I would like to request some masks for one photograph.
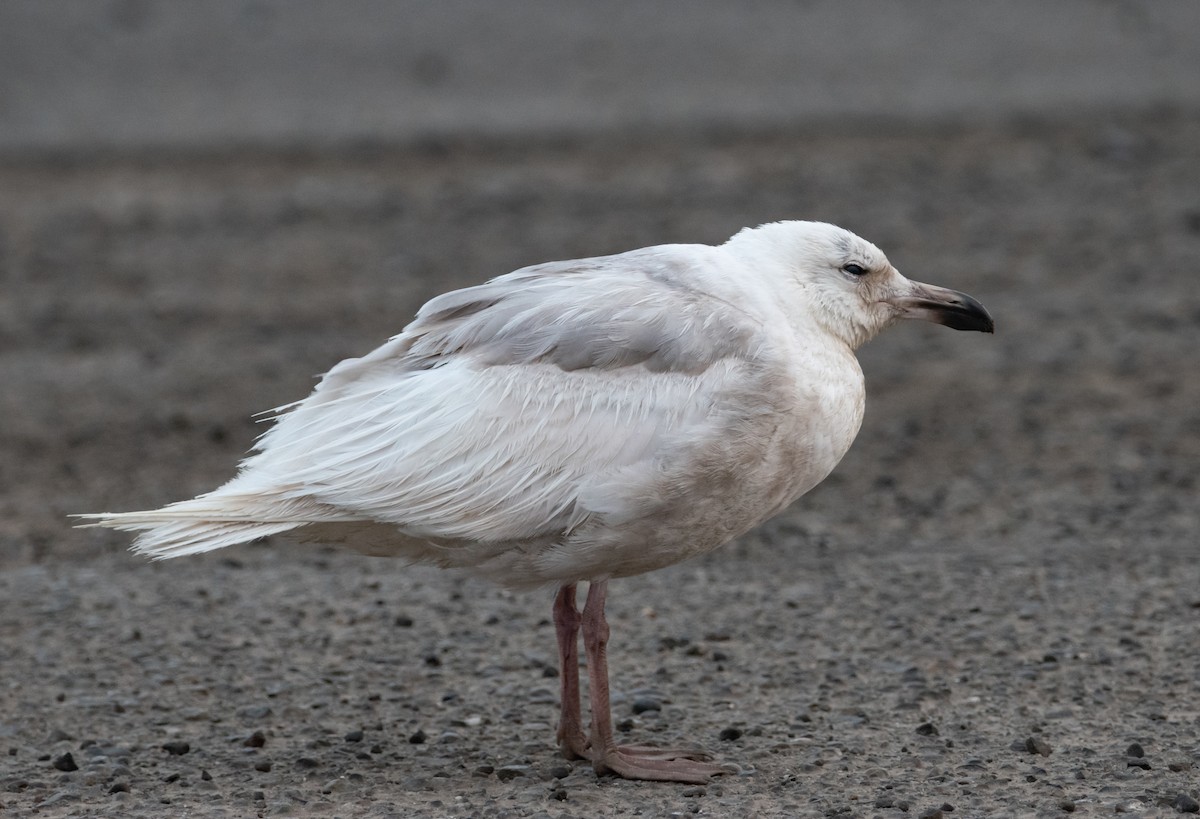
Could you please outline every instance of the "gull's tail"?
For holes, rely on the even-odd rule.
[[[265,500],[262,496],[225,492],[219,489],[191,500],[177,502],[156,510],[116,513],[87,514],[75,516],[88,522],[82,527],[104,527],[138,534],[131,548],[135,552],[157,559],[167,559],[219,549],[297,528],[311,522],[311,518],[299,513],[302,502],[279,499]]]

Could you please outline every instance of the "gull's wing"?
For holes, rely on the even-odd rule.
[[[720,421],[739,386],[739,374],[760,351],[762,328],[748,313],[696,285],[714,279],[717,249],[700,246],[665,246],[612,257],[536,266],[431,300],[403,332],[366,357],[345,361],[329,372],[312,395],[280,417],[228,490],[278,494],[304,522],[369,520],[394,524],[409,535],[441,541],[509,542],[559,536],[591,515],[628,516],[653,512],[649,488],[663,453],[729,433]]]

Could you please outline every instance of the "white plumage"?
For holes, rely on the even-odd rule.
[[[606,257],[537,265],[431,300],[401,333],[363,358],[344,360],[328,373],[309,397],[284,409],[230,482],[207,494],[153,511],[88,516],[98,525],[139,533],[133,549],[160,559],[201,552],[280,533],[340,541],[357,550],[472,569],[515,588],[555,583],[566,589],[581,581],[603,582],[662,567],[717,547],[778,512],[823,479],[844,455],[860,427],[864,401],[863,379],[853,350],[899,317],[926,318],[962,329],[991,330],[991,320],[978,303],[962,294],[905,280],[874,245],[840,228],[818,222],[781,222],[743,231],[721,246],[664,245]],[[648,776],[645,769],[628,770],[590,750],[592,744],[564,741],[564,747],[627,776],[688,779],[692,759],[671,758],[673,776]],[[555,618],[571,618],[560,605]]]

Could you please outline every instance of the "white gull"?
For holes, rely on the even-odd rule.
[[[282,409],[233,479],[212,492],[153,511],[88,515],[98,525],[139,533],[133,549],[160,559],[195,554],[289,531],[371,553],[472,570],[513,588],[557,585],[554,613],[561,665],[562,698],[558,740],[567,758],[589,758],[597,771],[641,779],[701,782],[725,770],[697,750],[615,745],[609,708],[604,605],[608,580],[658,569],[717,548],[784,509],[826,477],[850,447],[864,415],[864,382],[854,350],[900,318],[918,318],[965,330],[993,331],[992,319],[978,302],[962,293],[907,280],[871,242],[825,223],[786,221],[743,230],[722,245],[662,245],[610,256],[537,265],[432,299],[400,334],[366,356],[335,365],[308,398]],[[591,726],[585,731],[579,700],[577,641],[581,629],[588,661]],[[582,612],[575,605],[576,583],[590,583]]]

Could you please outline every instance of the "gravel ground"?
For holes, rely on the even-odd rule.
[[[1200,287],[1200,119],[1166,113],[1141,118],[1029,123],[1008,128],[694,135],[546,144],[445,142],[329,154],[100,155],[0,165],[0,363],[6,384],[0,404],[0,812],[15,816],[917,816],[1169,815],[1199,809],[1200,682],[1197,466],[1200,462]],[[703,788],[596,778],[588,766],[563,761],[552,747],[557,691],[550,593],[512,595],[472,578],[279,541],[155,565],[126,554],[120,536],[68,529],[67,513],[142,508],[189,496],[225,480],[257,431],[250,414],[305,395],[315,374],[384,340],[430,295],[540,260],[613,252],[663,241],[720,241],[743,225],[799,216],[835,221],[879,243],[906,274],[976,294],[998,318],[995,338],[907,324],[862,351],[871,399],[861,438],[833,477],[784,515],[714,555],[612,587],[614,710],[620,730],[636,741],[696,740],[742,769]]]

